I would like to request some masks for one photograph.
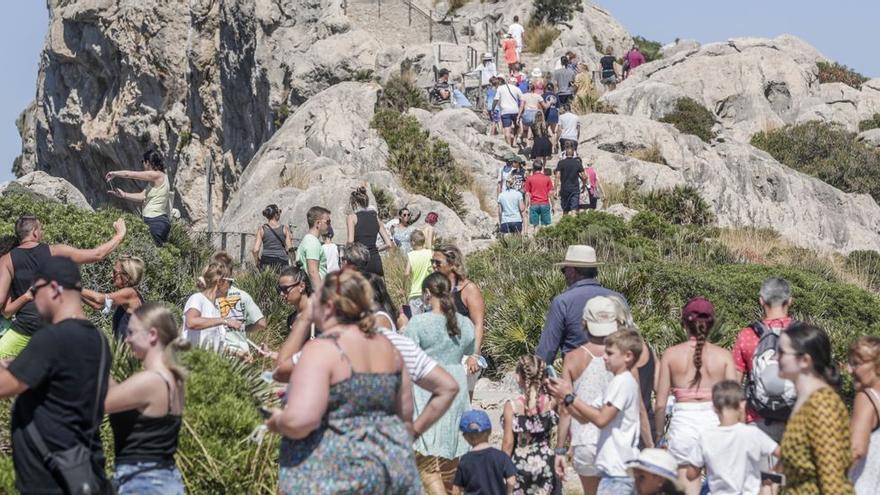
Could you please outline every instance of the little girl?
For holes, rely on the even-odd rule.
[[[515,495],[533,494],[549,495],[554,493],[558,482],[554,470],[554,450],[551,445],[552,431],[559,419],[555,411],[555,402],[546,392],[542,383],[546,377],[546,366],[543,360],[535,356],[522,356],[517,364],[516,371],[520,388],[523,393],[515,399],[505,403],[502,420],[503,432],[502,450],[510,455],[517,470]]]

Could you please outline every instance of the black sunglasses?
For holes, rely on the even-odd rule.
[[[286,295],[295,287],[299,285],[299,283],[295,283],[297,284],[285,285],[287,286],[277,285],[276,288],[277,292],[282,295]]]
[[[434,259],[432,259],[431,262],[432,265],[436,266],[440,266],[444,264],[444,262],[440,260]]]
[[[51,282],[47,281],[41,284],[36,284],[32,286],[31,286],[29,290],[32,296],[36,296],[37,292],[41,289],[49,285],[50,285]]]

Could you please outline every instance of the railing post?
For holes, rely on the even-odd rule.
[[[213,216],[212,193],[212,188],[214,180],[212,156],[209,153],[207,163],[207,178],[206,182],[207,196],[207,231],[210,235],[213,231]]]
[[[470,45],[472,41],[472,26],[471,21],[472,20],[468,19],[468,44]]]
[[[486,45],[486,50],[488,53],[492,49],[490,36],[489,35],[489,27],[487,22],[483,21],[485,35]],[[497,65],[497,60],[496,63]]]
[[[433,10],[429,10],[429,17],[428,21],[429,27],[429,42],[433,42]]]
[[[411,26],[412,24],[412,4],[411,2],[407,2],[408,8],[408,25]]]
[[[221,235],[221,249],[222,251],[226,251],[227,247],[227,232],[222,232]]]
[[[246,239],[247,233],[241,233],[240,236],[240,259],[239,257],[240,262],[240,266],[244,266],[245,260],[246,243]]]
[[[377,13],[378,11],[378,18],[382,19],[381,18],[381,0],[377,0],[378,6]]]

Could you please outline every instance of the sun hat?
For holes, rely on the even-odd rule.
[[[586,324],[587,330],[589,334],[595,337],[605,337],[618,331],[617,314],[617,308],[613,300],[607,297],[601,296],[597,296],[588,300],[584,307],[583,316],[583,320]]]
[[[703,297],[699,296],[693,298],[687,302],[682,310],[682,323],[696,319],[702,319],[706,320],[710,319],[714,319],[715,313],[714,307],[712,303]]]
[[[559,267],[569,266],[576,267],[596,267],[604,264],[596,260],[596,253],[593,247],[585,245],[572,245],[568,247],[565,258],[562,262],[554,264],[554,266]]]
[[[492,427],[490,419],[487,413],[482,410],[468,410],[462,416],[459,425],[460,431],[464,433],[478,433],[490,431]]]
[[[494,59],[494,58],[493,54],[487,52],[483,54],[482,60],[490,60]]]
[[[542,70],[538,68],[534,68],[531,72],[531,74],[530,74],[532,78],[539,78],[543,77],[543,72]]]
[[[678,464],[674,457],[666,449],[651,448],[647,448],[642,450],[636,458],[626,463],[627,471],[631,477],[635,477],[633,470],[638,469],[664,478],[674,483],[676,489],[682,490],[683,486],[679,480],[677,472],[678,468]]]

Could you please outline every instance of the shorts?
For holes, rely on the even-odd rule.
[[[21,334],[10,328],[0,338],[0,359],[15,357],[22,352],[27,345],[31,338],[32,337]]]
[[[634,482],[633,478],[627,477],[617,477],[607,476],[603,474],[598,486],[597,495],[630,495],[634,493]]]
[[[496,123],[497,123],[501,122],[501,118],[500,111],[498,110],[492,110],[490,118],[491,122]]]
[[[561,195],[561,204],[563,212],[576,211],[579,205],[579,191],[562,191],[560,197]]]
[[[598,199],[600,198],[587,194],[588,201],[584,202],[582,200],[578,207],[579,210],[593,209],[597,209]]]
[[[601,79],[602,84],[609,85],[613,84],[617,84],[619,81],[617,77],[617,75],[612,73],[611,75],[605,76]]]
[[[522,221],[518,222],[508,222],[500,224],[500,233],[518,233],[522,232]]]
[[[502,128],[508,128],[514,126],[517,119],[517,114],[502,114],[500,118],[501,118]]]
[[[545,117],[546,123],[551,125],[553,124],[557,124],[559,120],[559,116],[558,109],[554,107],[549,107],[545,113]]]
[[[698,446],[701,432],[705,430],[714,428],[719,425],[719,419],[713,408],[712,402],[675,402],[667,434],[668,444],[668,451],[680,465],[687,462],[689,454]]]
[[[112,482],[115,492],[119,495],[181,495],[185,493],[181,475],[176,466],[172,463],[144,462],[116,464],[113,475]]]
[[[596,466],[597,444],[593,443],[586,445],[577,445],[572,447],[572,466],[579,476],[599,477],[601,473]]]
[[[551,209],[549,204],[545,204],[543,205],[534,205],[529,207],[529,224],[535,226],[539,224],[543,225],[551,225]]]
[[[531,126],[535,121],[536,116],[539,110],[524,110],[522,117],[523,124],[527,126]]]
[[[164,214],[154,217],[143,217],[144,224],[146,224],[155,244],[160,247],[168,240],[171,228],[171,224],[168,215]]]

